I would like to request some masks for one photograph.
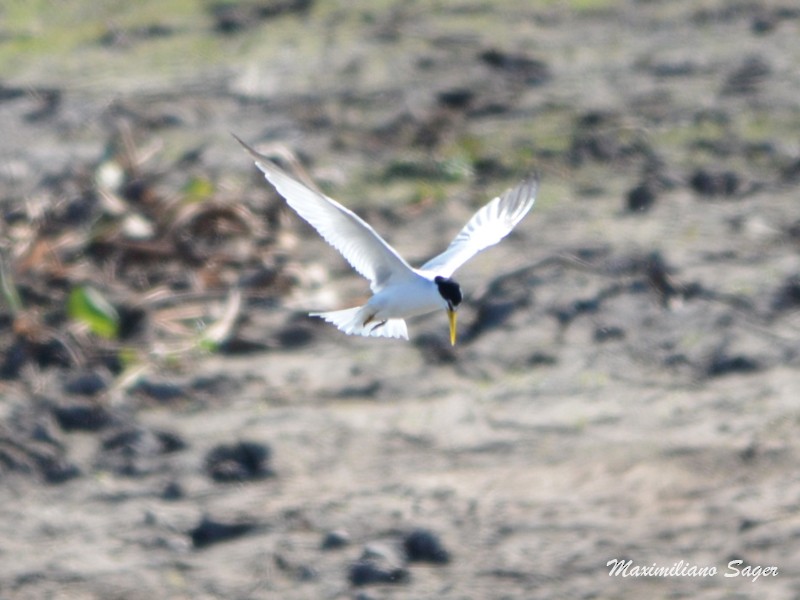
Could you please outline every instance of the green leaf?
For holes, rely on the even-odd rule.
[[[215,194],[215,188],[213,183],[210,179],[203,177],[194,177],[183,187],[183,192],[185,196],[185,200],[189,202],[201,202],[209,199]]]
[[[206,352],[212,354],[218,351],[219,347],[219,343],[211,339],[205,337],[198,340],[197,346],[201,351]]]
[[[119,316],[115,308],[95,289],[89,286],[82,286],[72,290],[69,296],[67,310],[70,318],[87,325],[94,334],[106,338],[116,338],[119,325]]]

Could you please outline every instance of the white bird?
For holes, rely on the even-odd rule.
[[[309,313],[331,323],[346,334],[408,339],[405,319],[442,309],[446,310],[449,320],[451,345],[456,345],[456,311],[463,298],[460,286],[450,277],[456,270],[479,252],[497,243],[509,234],[533,206],[539,179],[533,175],[494,199],[477,211],[444,251],[417,269],[413,268],[358,215],[322,193],[310,189],[286,173],[270,160],[234,136],[254,158],[256,165],[287,203],[331,245],[338,250],[356,271],[369,280],[373,294],[365,305],[336,311]]]

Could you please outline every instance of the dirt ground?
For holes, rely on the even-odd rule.
[[[800,11],[791,1],[585,0],[478,2],[280,0],[198,4],[175,0],[165,3],[36,3],[0,8],[0,267],[0,598],[105,599],[198,598],[263,599],[799,598],[800,594],[800,41]],[[543,180],[535,208],[512,235],[456,273],[465,292],[458,346],[450,348],[444,314],[409,322],[410,341],[350,338],[305,313],[356,305],[369,292],[366,284],[277,198],[229,133],[285,158],[285,163],[361,214],[413,263],[439,252],[478,206],[536,169]]]

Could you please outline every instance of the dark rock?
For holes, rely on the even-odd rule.
[[[593,337],[595,342],[602,343],[607,341],[624,339],[625,335],[625,332],[623,328],[616,326],[611,326],[607,327],[599,327],[595,329]]]
[[[98,460],[98,466],[126,476],[140,476],[157,470],[158,464],[156,460],[161,456],[185,449],[187,445],[181,437],[172,432],[146,429],[140,427],[126,426],[105,437],[101,444],[101,454]]]
[[[97,372],[92,371],[88,372],[78,373],[70,376],[64,385],[64,391],[71,394],[87,396],[93,396],[106,390],[108,386],[106,379]]]
[[[52,413],[60,427],[66,431],[98,431],[108,426],[113,422],[113,418],[106,408],[98,404],[90,402],[77,402],[68,404],[57,404],[52,407]]]
[[[800,274],[796,274],[787,278],[778,290],[773,300],[773,310],[792,310],[800,307]]]
[[[482,157],[476,159],[473,163],[473,169],[477,178],[482,181],[489,181],[511,176],[513,174],[511,169],[502,163],[499,159],[491,157]]]
[[[321,549],[328,550],[340,549],[350,544],[350,536],[346,531],[338,530],[327,532],[324,537],[321,543]]]
[[[305,346],[312,342],[315,338],[315,331],[309,327],[304,325],[289,325],[278,331],[278,341],[282,348],[297,348]]]
[[[730,94],[749,94],[757,92],[772,71],[770,65],[762,58],[758,56],[752,56],[745,59],[728,77],[725,82],[723,89],[723,93]]]
[[[140,307],[121,305],[117,305],[117,310],[119,318],[118,330],[117,334],[120,340],[127,340],[144,334],[148,326],[147,319],[147,313]]]
[[[739,457],[743,463],[752,463],[759,455],[761,450],[757,442],[754,441],[750,443],[739,452]]]
[[[361,559],[350,565],[348,572],[348,579],[352,586],[360,586],[374,584],[398,584],[407,583],[410,579],[410,574],[406,569],[398,567],[389,567],[383,566],[370,559]]]
[[[740,519],[738,528],[739,532],[743,532],[760,526],[763,522],[763,520],[744,517]]]
[[[143,176],[128,178],[123,187],[122,194],[125,198],[133,203],[144,205],[152,204],[154,199],[153,182]]]
[[[252,17],[251,12],[247,7],[235,4],[218,4],[210,7],[211,13],[214,20],[214,32],[225,34],[234,34],[244,30],[252,25]]]
[[[742,186],[742,181],[738,174],[732,171],[712,171],[702,168],[698,168],[691,176],[689,182],[692,189],[699,194],[710,197],[719,196],[732,196],[739,192]]]
[[[274,474],[268,464],[271,453],[270,448],[266,445],[254,442],[240,442],[233,445],[220,445],[212,449],[207,455],[205,461],[206,472],[212,479],[218,482],[240,482],[268,477]]]
[[[11,86],[0,83],[0,102],[3,102],[11,100],[16,100],[30,95],[34,91],[25,87]]]
[[[214,30],[219,33],[228,34],[234,34],[253,26],[263,20],[276,17],[284,14],[297,13],[307,13],[313,5],[314,0],[265,0],[258,4],[238,3],[221,3],[210,6],[210,10],[215,23]]]
[[[184,388],[176,384],[167,382],[157,382],[142,378],[132,390],[133,392],[139,393],[159,402],[167,402],[181,398],[186,395]]]
[[[580,128],[593,128],[610,126],[614,126],[618,125],[618,116],[610,112],[599,110],[593,110],[587,112],[579,117],[576,125]]]
[[[92,219],[96,212],[97,198],[94,194],[88,193],[71,198],[64,203],[58,216],[63,223],[76,226],[85,224]]]
[[[480,60],[491,67],[522,79],[529,85],[540,85],[549,80],[551,76],[549,68],[543,61],[518,54],[510,54],[497,49],[491,49],[481,52],[479,55]]]
[[[242,381],[231,375],[224,373],[215,373],[210,375],[199,375],[191,382],[190,386],[192,391],[215,396],[219,398],[224,398],[236,393],[242,388]]]
[[[75,465],[60,457],[43,459],[39,461],[39,469],[45,482],[52,484],[60,484],[77,477],[81,474],[80,469]]]
[[[207,547],[214,544],[232,540],[247,534],[257,528],[257,523],[251,522],[225,523],[213,520],[204,516],[200,523],[188,532],[194,548],[199,549]]]
[[[705,368],[705,372],[708,377],[718,377],[736,373],[753,373],[762,370],[763,366],[756,359],[743,355],[729,355],[723,352],[713,354]]]
[[[23,366],[28,362],[30,355],[28,343],[26,340],[18,338],[5,351],[0,367],[0,379],[12,380],[19,377]]]
[[[179,500],[185,497],[185,492],[182,486],[176,481],[169,481],[162,490],[160,496],[163,499],[169,501],[174,501]]]
[[[381,387],[381,383],[378,379],[364,378],[359,378],[361,381],[354,381],[338,390],[335,395],[341,398],[374,398]]]
[[[641,183],[633,188],[627,193],[626,200],[626,207],[629,212],[644,212],[650,209],[655,202],[656,198],[656,193],[654,188],[651,184],[645,183]]]
[[[543,352],[537,351],[530,355],[526,360],[526,364],[531,367],[544,366],[549,366],[557,364],[558,360],[555,356]]]
[[[463,110],[469,107],[473,100],[475,95],[472,90],[465,88],[456,88],[443,91],[437,94],[437,100],[440,105],[450,109]]]
[[[103,440],[103,449],[110,451],[123,449],[127,452],[138,452],[143,445],[149,445],[160,454],[167,454],[185,449],[187,445],[178,434],[167,431],[160,431],[132,427],[115,432]]]
[[[28,350],[30,355],[37,365],[44,368],[51,367],[69,367],[74,366],[74,357],[71,351],[61,340],[54,338],[41,341],[28,341]]]
[[[221,354],[228,355],[245,355],[265,352],[271,349],[269,344],[259,340],[246,339],[240,336],[238,331],[234,336],[220,343],[216,350]]]
[[[267,19],[286,14],[305,14],[314,6],[314,0],[265,0],[257,7],[256,12],[259,17],[263,19]]]
[[[569,324],[580,315],[596,313],[599,309],[601,305],[601,299],[598,297],[592,298],[576,300],[566,306],[553,308],[552,313],[563,327]]]
[[[761,10],[755,15],[751,21],[750,28],[753,33],[757,35],[764,35],[773,31],[777,27],[779,20],[777,12],[773,11]]]
[[[450,554],[444,547],[438,535],[426,529],[415,529],[406,535],[403,541],[403,547],[408,561],[413,562],[428,562],[438,564],[445,564],[450,562]]]

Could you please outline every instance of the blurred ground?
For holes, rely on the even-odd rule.
[[[328,1],[56,3],[43,0],[0,7],[0,257],[2,261],[0,327],[0,597],[7,598],[710,598],[794,598],[800,596],[799,349],[800,317],[800,68],[800,11],[790,2],[580,0],[433,3]],[[418,262],[441,250],[476,208],[535,168],[544,180],[535,209],[512,236],[457,274],[466,295],[458,347],[449,348],[444,314],[410,322],[411,343],[349,338],[304,313],[355,305],[368,287],[273,194],[229,133],[296,161],[327,193],[360,211],[405,257]],[[607,562],[617,559],[641,566],[716,568],[713,577],[610,577]],[[777,569],[777,575],[726,577],[735,562]]]

